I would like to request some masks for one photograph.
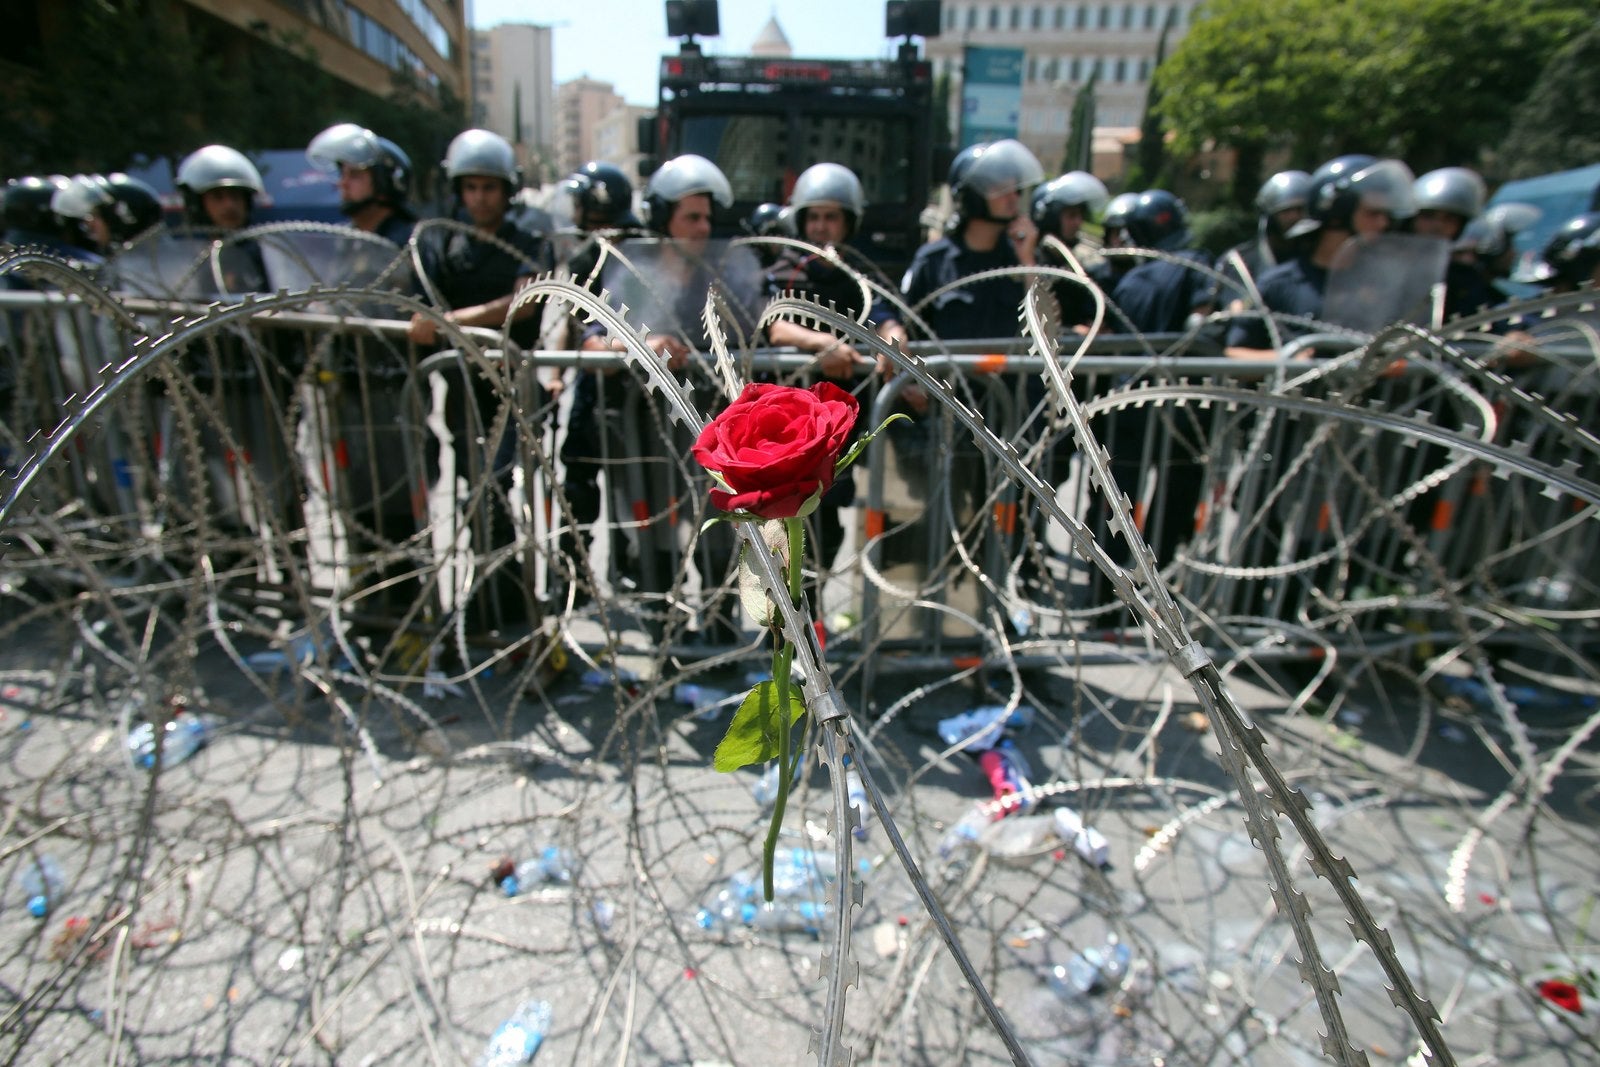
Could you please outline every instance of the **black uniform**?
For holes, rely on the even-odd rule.
[[[1276,314],[1315,318],[1322,314],[1328,271],[1303,256],[1272,268],[1257,281],[1266,311]],[[1271,337],[1264,321],[1258,317],[1241,317],[1231,324],[1227,338],[1227,346],[1266,349],[1271,347]],[[1305,332],[1297,327],[1279,331],[1286,336]]]

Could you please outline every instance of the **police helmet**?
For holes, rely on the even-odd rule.
[[[1126,230],[1129,215],[1138,200],[1139,194],[1131,191],[1119,194],[1108,203],[1102,219],[1102,226],[1109,245],[1114,235]]]
[[[1468,221],[1480,214],[1487,197],[1487,189],[1483,179],[1474,171],[1461,167],[1446,167],[1429,172],[1416,180],[1413,191],[1416,209],[1448,212]]]
[[[68,241],[84,248],[94,248],[96,243],[88,236],[87,223],[99,213],[103,218],[103,211],[113,203],[105,177],[78,174],[56,189],[51,198],[50,207],[60,230]]]
[[[1082,208],[1086,216],[1097,214],[1104,209],[1111,195],[1099,178],[1083,171],[1074,171],[1062,175],[1038,187],[1033,197],[1031,211],[1033,220],[1042,233],[1054,235],[1058,232],[1060,214],[1063,208],[1076,205]]]
[[[408,156],[395,143],[353,123],[335,124],[316,135],[306,149],[307,160],[315,167],[326,172],[337,174],[342,164],[371,171],[373,175],[373,195],[371,200],[399,209],[404,208],[409,189],[412,166]],[[366,201],[340,205],[347,214],[366,206]]]
[[[812,165],[800,174],[789,197],[789,207],[793,213],[793,221],[798,230],[803,234],[805,222],[804,212],[808,207],[831,203],[836,205],[844,212],[847,222],[847,237],[856,231],[866,205],[864,190],[858,177],[848,167],[832,162],[823,162]]]
[[[457,135],[450,144],[442,164],[447,178],[453,183],[461,177],[474,176],[498,178],[506,184],[508,195],[521,186],[521,174],[516,164],[514,148],[506,139],[490,131],[482,129],[469,129]]]
[[[1600,263],[1600,212],[1587,212],[1574,217],[1560,227],[1547,242],[1541,255],[1541,260],[1532,273],[1533,281],[1575,287],[1591,279]]]
[[[976,144],[960,151],[952,162],[948,176],[948,183],[955,200],[958,219],[962,222],[974,219],[994,221],[989,214],[988,198],[1015,191],[1024,191],[1044,181],[1043,168],[1030,150],[1013,138]]]
[[[734,198],[731,187],[724,173],[711,161],[699,155],[686,154],[667,161],[650,178],[645,189],[646,221],[653,230],[665,235],[675,203],[689,196],[704,194],[724,208],[731,207]]]
[[[12,179],[7,182],[1,212],[6,230],[27,231],[32,235],[49,236],[57,229],[56,219],[51,204],[56,192],[72,184],[65,175],[52,175],[47,177],[32,176]]]
[[[197,150],[186,157],[178,167],[176,183],[184,198],[185,208],[190,221],[203,224],[207,220],[200,203],[203,194],[214,189],[229,188],[241,189],[246,196],[247,208],[253,206],[255,196],[264,192],[264,186],[258,169],[244,154],[228,146],[213,144]]]
[[[1537,223],[1543,213],[1535,206],[1517,202],[1507,202],[1489,208],[1467,224],[1456,243],[1458,249],[1474,252],[1480,259],[1491,260],[1496,259],[1512,249],[1516,235],[1529,229]]]
[[[1354,154],[1340,157],[1323,164],[1311,175],[1307,205],[1308,216],[1292,226],[1287,236],[1296,237],[1313,232],[1325,226],[1348,231],[1352,229],[1355,209],[1363,203],[1382,210],[1396,220],[1408,219],[1416,213],[1413,192],[1414,177],[1401,161],[1390,159],[1379,160],[1369,155]]]
[[[1183,201],[1169,191],[1158,189],[1152,189],[1139,194],[1127,213],[1126,226],[1129,237],[1136,246],[1170,252],[1183,247],[1189,242],[1187,211]]]
[[[127,241],[161,222],[163,213],[160,197],[154,188],[143,181],[121,172],[115,172],[103,179],[113,201],[105,215],[113,237],[116,241]]]
[[[1297,208],[1304,209],[1307,205],[1311,176],[1304,171],[1286,170],[1272,175],[1260,188],[1255,198],[1255,207],[1264,216],[1273,216],[1283,211]]]
[[[789,232],[786,225],[789,219],[782,205],[770,202],[759,204],[752,212],[749,217],[741,222],[741,227],[751,236],[765,236],[784,235]]]
[[[591,160],[561,182],[561,188],[572,198],[577,224],[582,228],[620,228],[639,224],[632,212],[633,185],[624,172],[615,165]]]

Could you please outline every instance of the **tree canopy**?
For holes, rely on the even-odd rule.
[[[1185,37],[1157,73],[1163,112],[1179,151],[1194,152],[1210,141],[1242,148],[1288,147],[1296,165],[1308,168],[1343,152],[1362,151],[1402,157],[1419,173],[1446,164],[1476,164],[1485,150],[1495,150],[1508,134],[1513,113],[1534,82],[1529,72],[1542,69],[1562,43],[1593,20],[1592,0],[1278,0],[1208,0]]]
[[[1600,28],[1600,18],[1589,29],[1562,48],[1550,62],[1512,118],[1512,131],[1500,152],[1507,177],[1517,178],[1600,163]]]

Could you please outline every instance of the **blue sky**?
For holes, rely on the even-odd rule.
[[[665,6],[658,0],[471,0],[471,17],[474,28],[486,28],[505,22],[524,22],[554,26],[553,57],[557,82],[583,76],[611,82],[629,103],[654,106],[657,92],[657,74],[660,56],[677,51],[677,40],[665,35]],[[884,3],[880,0],[724,0],[719,5],[721,36],[700,41],[707,54],[744,54],[771,16],[776,16],[797,57],[858,58],[892,55],[894,43],[883,37]]]

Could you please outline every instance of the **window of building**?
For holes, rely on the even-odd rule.
[[[1028,58],[1026,80],[1030,83],[1038,81],[1039,77],[1039,60],[1037,56],[1030,55]]]
[[[1030,28],[1036,30],[1042,29],[1044,25],[1044,15],[1043,8],[1036,4],[1031,8]]]
[[[1076,10],[1075,27],[1080,30],[1088,28],[1089,24],[1089,7],[1085,4],[1080,4]]]
[[[1083,70],[1081,58],[1076,56],[1071,59],[1070,66],[1069,81],[1076,83],[1080,81],[1082,76]]]
[[[958,9],[953,5],[945,10],[945,30],[953,30],[956,28],[958,16]]]
[[[997,30],[1001,28],[1002,11],[999,5],[991,5],[989,11],[988,28],[992,30]]]
[[[1146,5],[1144,12],[1144,19],[1143,24],[1144,28],[1148,30],[1156,28],[1157,13],[1157,5],[1152,3]]]
[[[966,29],[971,30],[977,28],[978,10],[976,5],[967,8]]]
[[[1148,58],[1144,58],[1139,61],[1138,70],[1138,82],[1145,83],[1150,80],[1152,61]]]
[[[1127,61],[1122,58],[1117,58],[1113,66],[1112,81],[1115,83],[1122,83],[1126,81],[1127,69]]]
[[[1098,28],[1106,29],[1110,28],[1111,23],[1112,10],[1110,4],[1101,4],[1098,11]]]
[[[1009,28],[1013,30],[1020,30],[1022,27],[1022,7],[1019,5],[1012,5],[1010,12]]]
[[[1053,27],[1056,29],[1064,29],[1067,24],[1067,9],[1065,4],[1058,4],[1054,10],[1054,18]]]

